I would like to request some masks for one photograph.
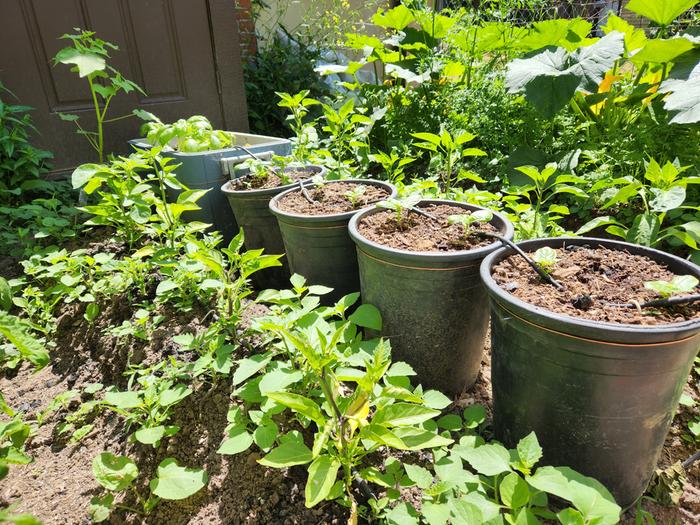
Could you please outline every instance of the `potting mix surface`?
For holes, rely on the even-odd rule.
[[[448,252],[468,250],[493,244],[494,240],[467,233],[461,224],[448,224],[448,217],[452,215],[470,215],[469,211],[461,207],[443,204],[437,205],[433,204],[419,207],[439,219],[438,221],[411,211],[402,211],[402,222],[397,221],[395,212],[388,210],[376,213],[363,217],[358,226],[359,233],[369,240],[388,247],[415,252]],[[499,233],[497,229],[489,223],[473,223],[470,230],[478,230],[494,233]]]
[[[695,303],[665,307],[643,308],[613,306],[626,303],[642,303],[662,298],[654,291],[646,288],[643,283],[651,281],[669,281],[676,275],[666,267],[644,256],[632,255],[627,252],[600,247],[594,249],[572,245],[564,249],[556,249],[557,259],[550,271],[552,276],[563,285],[564,289],[560,290],[542,280],[521,256],[513,255],[502,261],[493,268],[492,276],[499,285],[514,296],[526,302],[559,314],[596,321],[640,325],[654,325],[685,321],[700,317],[700,305]]]
[[[233,185],[236,190],[265,189],[275,188],[312,177],[318,173],[317,171],[309,168],[300,167],[285,170],[286,179],[282,179],[275,171],[269,169],[267,177],[256,177],[252,175],[235,179]]]
[[[310,202],[299,190],[291,192],[280,199],[277,204],[280,209],[287,212],[304,215],[330,215],[355,211],[389,197],[390,193],[386,188],[365,184],[342,182],[336,182],[308,188],[308,193],[314,202]],[[364,187],[364,193],[358,195],[354,204],[348,194],[359,187]]]

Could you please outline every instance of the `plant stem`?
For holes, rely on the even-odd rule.
[[[99,164],[103,163],[103,129],[102,116],[100,112],[99,102],[98,102],[95,90],[94,89],[92,78],[88,75],[88,80],[94,105],[97,123],[98,144],[98,148]]]

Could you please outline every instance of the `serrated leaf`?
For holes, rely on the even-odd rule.
[[[382,327],[381,315],[379,311],[375,306],[368,304],[361,304],[354,313],[350,315],[348,320],[361,327],[370,329],[380,331]]]
[[[494,476],[511,470],[510,465],[510,455],[507,449],[498,444],[493,443],[480,446],[473,449],[463,450],[460,454],[478,473],[489,476]]]

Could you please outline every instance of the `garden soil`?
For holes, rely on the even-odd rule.
[[[128,433],[119,417],[107,412],[95,417],[93,431],[77,445],[68,444],[66,437],[59,434],[57,426],[67,411],[76,409],[82,398],[77,397],[47,419],[28,443],[27,451],[35,460],[29,465],[11,467],[9,476],[0,483],[0,505],[21,500],[18,511],[32,512],[46,524],[89,525],[88,509],[91,498],[104,493],[93,478],[91,466],[94,457],[104,451],[128,455],[136,460],[142,474],[139,480],[150,479],[161,459],[172,455],[182,465],[204,468],[210,474],[207,488],[187,499],[176,502],[162,501],[147,518],[120,510],[114,511],[109,523],[121,525],[144,524],[339,524],[347,522],[346,509],[330,502],[308,510],[304,504],[305,468],[294,467],[285,471],[262,467],[256,461],[261,454],[253,448],[237,456],[223,456],[215,453],[224,436],[230,392],[228,381],[197,385],[194,393],[177,406],[172,422],[183,429],[162,443],[159,449],[128,443]],[[209,309],[203,306],[185,314],[163,311],[167,321],[153,332],[151,342],[126,343],[106,333],[106,327],[118,325],[132,314],[126,300],[116,300],[103,306],[103,313],[92,326],[85,322],[81,306],[66,306],[57,323],[57,347],[52,350],[52,364],[37,373],[27,367],[0,379],[0,389],[10,405],[31,420],[58,394],[97,382],[125,387],[123,374],[128,364],[150,364],[170,355],[187,360],[172,339],[177,334],[201,330],[206,326]],[[687,525],[700,523],[700,463],[690,469],[679,507],[665,507],[646,500],[642,505],[661,524],[677,523]],[[683,439],[693,409],[682,407],[667,439],[659,465],[664,468],[693,454],[694,448]],[[491,403],[489,341],[478,380],[472,389],[455,400],[454,410],[461,410],[475,403],[485,405],[489,421]],[[262,306],[250,304],[248,319],[266,312]],[[700,403],[700,394],[695,384],[686,388],[686,393]],[[403,499],[417,503],[416,493],[408,489]],[[625,515],[624,525],[634,525],[634,511]],[[131,495],[120,503],[133,507],[136,503]],[[484,438],[492,438],[488,422],[483,430]],[[148,494],[148,488],[144,482],[137,487],[142,494]],[[243,346],[250,352],[256,341],[246,341]],[[83,394],[82,401],[91,397]]]
[[[543,281],[521,256],[513,255],[493,267],[493,276],[497,283],[517,298],[534,305],[560,314],[597,321],[641,325],[653,325],[684,321],[700,317],[700,308],[696,305],[677,305],[672,307],[652,308],[620,307],[614,305],[629,303],[642,303],[660,298],[655,291],[645,288],[644,283],[650,281],[670,281],[675,275],[665,267],[646,257],[601,247],[595,249],[570,245],[565,249],[556,249],[557,259],[550,274],[564,286],[561,290]]]
[[[493,239],[465,233],[464,227],[459,224],[448,224],[448,217],[452,215],[469,215],[468,211],[461,207],[441,204],[420,207],[436,219],[422,215],[412,211],[402,211],[402,222],[397,221],[395,213],[388,210],[364,216],[358,226],[358,230],[361,235],[371,241],[392,248],[416,252],[447,252],[468,250],[486,246],[493,243]],[[498,233],[497,229],[490,224],[473,223],[473,228],[490,233]]]
[[[277,204],[280,210],[290,213],[313,216],[339,214],[357,210],[387,198],[391,195],[388,190],[384,188],[368,184],[340,182],[335,182],[308,189],[308,194],[314,202],[309,201],[301,191],[290,192],[279,200]],[[357,197],[357,202],[353,205],[347,194],[361,186],[365,188],[364,192]]]
[[[269,189],[280,187],[284,184],[291,184],[285,181],[271,169],[268,176],[264,178],[250,176],[242,177],[235,179],[233,185],[236,190]],[[285,171],[285,176],[293,182],[308,179],[317,173],[314,169],[294,168],[287,168]]]

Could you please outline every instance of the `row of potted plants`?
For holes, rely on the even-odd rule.
[[[568,465],[605,483],[623,506],[632,504],[643,492],[653,471],[700,343],[700,315],[692,300],[700,269],[692,263],[662,252],[626,243],[587,238],[559,238],[529,241],[512,246],[513,226],[500,214],[462,202],[440,200],[396,199],[396,188],[385,182],[362,180],[325,181],[322,166],[278,167],[252,162],[220,187],[239,226],[245,229],[247,248],[287,254],[287,266],[272,274],[269,269],[257,286],[284,288],[290,272],[305,276],[309,282],[335,289],[329,301],[360,289],[363,301],[379,308],[384,324],[376,329],[391,339],[396,359],[410,362],[424,387],[437,387],[456,395],[472,386],[478,374],[491,312],[492,378],[495,436],[510,447],[534,429],[544,446],[547,462]]]

